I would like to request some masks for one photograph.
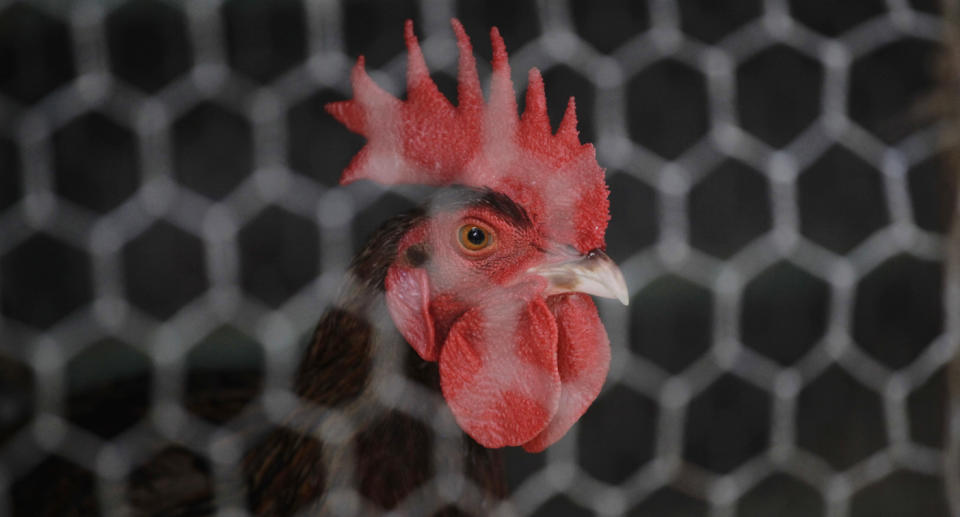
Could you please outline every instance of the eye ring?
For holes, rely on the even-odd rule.
[[[463,224],[457,232],[459,244],[468,251],[475,252],[488,248],[492,245],[494,240],[492,231],[484,226],[479,224]]]

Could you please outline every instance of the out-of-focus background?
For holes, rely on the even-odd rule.
[[[954,198],[948,158],[957,136],[950,128],[956,84],[946,46],[952,20],[934,0],[397,1],[251,1],[13,2],[0,1],[0,515],[35,516],[29,488],[48,482],[47,473],[64,468],[99,498],[86,514],[121,515],[133,496],[127,483],[157,451],[170,446],[218,476],[230,477],[238,459],[219,440],[252,421],[264,421],[273,395],[287,388],[306,337],[333,296],[353,253],[383,220],[416,204],[420,191],[391,191],[366,183],[337,187],[339,174],[363,143],[322,111],[324,103],[349,98],[348,71],[360,53],[378,84],[400,96],[404,78],[403,19],[413,18],[434,77],[447,95],[455,93],[456,50],[448,20],[458,16],[473,39],[483,79],[489,74],[489,26],[499,26],[511,55],[514,82],[522,95],[530,66],[544,72],[550,116],[556,125],[569,96],[576,96],[582,139],[596,144],[611,187],[612,219],[607,237],[609,254],[622,266],[632,295],[630,307],[599,302],[613,348],[613,370],[599,399],[567,437],[543,454],[506,453],[512,497],[502,508],[506,514],[552,516],[945,516],[960,510],[955,452],[948,442],[948,365],[956,348],[956,304],[951,302],[948,232]],[[185,393],[212,386],[238,393],[217,411],[181,404]],[[106,420],[84,418],[91,406],[110,405],[112,398],[140,401]],[[216,493],[224,515],[239,515],[242,495]]]

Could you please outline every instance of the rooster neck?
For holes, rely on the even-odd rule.
[[[423,209],[416,209],[408,213],[389,219],[371,237],[354,259],[348,272],[345,284],[340,291],[338,302],[320,319],[311,342],[300,365],[295,386],[297,394],[313,403],[329,406],[336,406],[356,401],[361,393],[370,387],[370,379],[374,369],[379,364],[380,373],[387,374],[403,370],[400,365],[409,362],[413,373],[429,370],[429,363],[413,361],[407,352],[411,350],[393,325],[384,303],[385,278],[389,268],[395,261],[399,242],[407,232],[427,218]],[[439,384],[428,377],[422,378],[433,391],[439,391]],[[337,379],[337,386],[327,386],[324,379]]]

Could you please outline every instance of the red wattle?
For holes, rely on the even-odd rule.
[[[546,303],[555,318],[558,329],[558,342],[557,349],[559,373],[561,382],[561,393],[558,408],[546,428],[534,438],[522,446],[529,452],[539,452],[560,439],[583,414],[598,395],[609,370],[610,356],[609,340],[592,299],[586,294],[572,293],[547,297]]]
[[[490,448],[524,444],[542,432],[555,414],[560,400],[561,384],[557,361],[558,331],[554,316],[543,299],[523,300],[508,296],[496,302],[475,307],[463,314],[452,327],[440,352],[439,371],[442,392],[460,427],[483,446]]]

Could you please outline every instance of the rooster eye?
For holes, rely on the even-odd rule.
[[[462,246],[468,250],[473,251],[477,251],[487,247],[491,244],[492,240],[490,233],[482,227],[476,225],[468,224],[463,226],[459,230],[459,241]]]

